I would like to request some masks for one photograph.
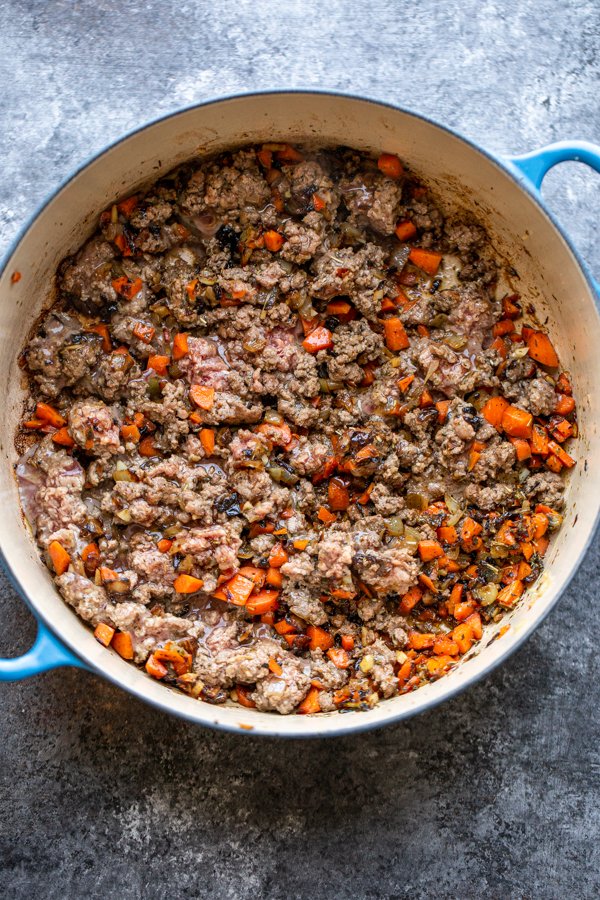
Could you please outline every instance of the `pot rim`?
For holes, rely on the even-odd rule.
[[[458,131],[414,110],[365,94],[357,94],[338,90],[302,87],[238,92],[218,96],[182,107],[148,120],[105,145],[72,170],[37,206],[17,232],[0,259],[0,279],[19,246],[42,213],[74,179],[111,150],[151,127],[202,108],[233,101],[264,97],[279,97],[289,95],[322,96],[366,103],[414,117],[456,138],[496,167],[530,197],[563,240],[580,269],[592,297],[597,293],[592,275],[580,254],[553,213],[545,205],[539,191],[514,165],[511,160],[488,151]],[[349,733],[366,732],[399,722],[434,708],[461,693],[489,675],[519,649],[552,611],[569,585],[587,553],[600,525],[600,496],[595,516],[584,543],[563,584],[552,601],[533,615],[530,622],[506,643],[506,649],[480,671],[476,671],[414,708],[409,707],[393,710],[374,721],[365,721],[362,713],[338,717],[341,726],[322,733],[319,728],[320,716],[309,717],[314,728],[297,733],[282,733],[277,726],[280,717],[272,713],[272,726],[255,725],[242,733],[251,736],[303,739],[325,737],[339,737]],[[123,684],[118,677],[104,671],[83,656],[85,667],[141,700],[163,711],[196,724],[216,730],[240,734],[242,729],[236,724],[216,721],[210,713],[202,717],[170,707],[166,691],[164,701],[149,697],[143,691]],[[29,608],[38,622],[42,622],[57,639],[69,648],[78,659],[82,658],[81,652],[75,644],[63,636],[55,624],[40,613],[15,574],[2,546],[0,544],[0,562],[12,586]],[[596,318],[600,321],[600,314],[593,303]]]

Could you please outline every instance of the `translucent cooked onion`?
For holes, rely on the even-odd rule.
[[[446,336],[443,340],[444,343],[452,349],[456,351],[462,350],[468,344],[467,338],[463,335],[453,333]]]
[[[399,516],[392,516],[386,523],[386,528],[389,533],[394,536],[401,536],[404,532],[405,529],[403,519]]]
[[[421,492],[408,492],[406,496],[406,502],[409,509],[422,510],[426,509],[429,503],[427,495]]]
[[[266,409],[263,419],[265,423],[276,425],[282,425],[284,421],[282,415],[273,409]]]
[[[421,539],[420,532],[410,526],[405,526],[404,530],[403,539],[405,545],[412,553],[417,551],[418,544]]]
[[[119,468],[117,467],[113,473],[113,480],[116,482],[131,482],[135,481],[135,477],[128,469],[124,468]]]
[[[492,582],[484,585],[474,588],[472,592],[474,596],[478,599],[482,606],[486,607],[495,603],[499,590],[498,586]]]
[[[294,485],[299,481],[299,477],[280,466],[271,466],[266,470],[273,480],[278,483],[282,483],[286,485]]]
[[[320,388],[321,393],[333,393],[342,389],[344,386],[343,382],[334,381],[329,379],[323,378],[319,378]]]
[[[266,340],[263,338],[254,338],[256,339],[244,341],[242,345],[244,349],[248,352],[253,353],[257,353],[262,351],[266,346]]]

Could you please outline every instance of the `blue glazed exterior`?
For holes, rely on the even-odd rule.
[[[545,206],[539,192],[544,177],[552,167],[563,161],[581,161],[600,172],[600,147],[581,141],[568,141],[556,143],[524,155],[513,157],[496,157],[454,130],[409,110],[400,110],[422,119],[451,134],[496,163],[511,174],[524,190],[533,195],[553,225],[564,235],[559,224]],[[58,639],[36,615],[38,622],[38,632],[35,643],[29,651],[20,657],[0,661],[0,681],[8,681],[26,678],[60,666],[71,666],[89,669],[79,658]],[[151,121],[127,134],[95,155],[60,185],[23,227],[9,248],[0,267],[0,273],[17,245],[41,212],[71,179],[112,147],[160,120]],[[600,295],[600,286],[592,277],[584,263],[567,238],[570,247],[589,281]],[[16,583],[7,560],[2,555],[1,560],[15,588],[23,596],[20,585]],[[337,94],[343,97],[364,100],[395,109],[392,105],[371,98]],[[230,96],[208,101],[206,105],[236,98]],[[337,95],[333,92],[311,90],[312,93]],[[171,118],[177,116],[176,112],[160,118]],[[28,598],[23,597],[34,613]],[[523,633],[522,641],[526,639],[528,633]],[[357,726],[356,731],[364,730]]]
[[[532,187],[539,193],[544,178],[548,171],[559,163],[567,161],[582,162],[600,173],[600,148],[588,142],[578,141],[565,141],[552,144],[526,154],[506,158],[505,162],[524,176]],[[600,297],[600,282],[592,278],[597,293]]]
[[[74,666],[82,668],[88,668],[67,649],[46,627],[39,619],[36,639],[32,647],[26,653],[19,657],[0,660],[0,681],[10,681],[19,680],[30,677],[60,666]]]

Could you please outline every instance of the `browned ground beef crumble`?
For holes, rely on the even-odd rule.
[[[485,230],[470,218],[447,219],[422,184],[385,153],[379,160],[348,149],[315,149],[266,144],[191,163],[102,214],[98,230],[76,255],[63,261],[57,277],[58,301],[38,325],[21,357],[30,382],[18,473],[24,510],[63,597],[103,640],[157,677],[209,702],[235,701],[280,713],[362,709],[444,674],[481,636],[481,626],[500,617],[539,575],[549,533],[560,525],[564,468],[573,464],[562,443],[577,432],[569,378],[536,349],[540,332],[522,325],[519,297],[498,289],[499,268]],[[488,400],[502,397],[498,422]]]

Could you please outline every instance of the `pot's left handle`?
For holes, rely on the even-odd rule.
[[[600,173],[600,146],[584,141],[562,141],[541,148],[526,154],[507,158],[507,162],[519,172],[538,191],[540,190],[543,180],[548,171],[556,165],[562,162],[569,161],[582,162]],[[600,282],[592,279],[597,292],[600,297]]]
[[[83,668],[88,667],[69,650],[44,626],[42,622],[38,621],[38,630],[36,639],[31,649],[19,657],[7,659],[0,659],[0,681],[7,681],[18,680],[33,676],[60,666],[71,666]]]

